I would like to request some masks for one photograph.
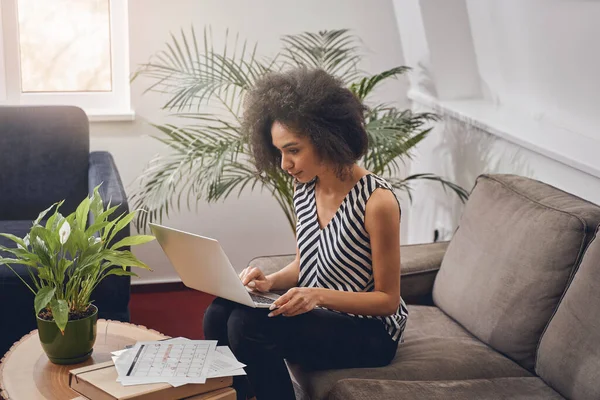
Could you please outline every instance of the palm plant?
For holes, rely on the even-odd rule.
[[[292,178],[281,170],[259,173],[253,164],[249,143],[240,131],[241,103],[244,95],[262,75],[271,71],[280,71],[289,67],[306,66],[310,68],[320,68],[341,79],[367,106],[365,113],[366,127],[369,137],[369,151],[360,161],[365,168],[389,181],[394,188],[406,191],[411,199],[411,184],[417,180],[433,180],[456,193],[463,202],[469,194],[457,185],[433,174],[418,174],[399,178],[400,164],[411,157],[411,151],[431,130],[430,123],[438,118],[433,114],[399,110],[388,104],[369,104],[368,97],[376,86],[409,71],[408,67],[397,67],[372,76],[362,73],[357,66],[360,60],[358,40],[346,30],[323,31],[282,36],[282,51],[270,58],[258,58],[256,45],[251,47],[236,36],[232,48],[228,45],[231,41],[227,32],[224,50],[214,50],[212,30],[206,28],[200,41],[193,28],[188,34],[182,30],[180,37],[171,36],[171,41],[147,63],[139,66],[132,80],[143,76],[153,81],[146,90],[166,94],[168,99],[163,108],[179,119],[180,124],[153,125],[162,135],[154,137],[170,149],[170,154],[156,157],[151,161],[140,178],[140,185],[133,197],[135,207],[149,211],[139,214],[136,224],[138,229],[144,228],[149,220],[160,220],[174,208],[181,209],[183,199],[191,209],[191,202],[223,200],[233,192],[259,188],[271,192],[283,211],[293,231],[295,229]]]

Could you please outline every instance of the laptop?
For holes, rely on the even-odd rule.
[[[150,227],[152,232],[184,284],[190,288],[217,296],[254,308],[269,308],[272,302],[281,296],[273,293],[265,293],[252,290],[244,286],[238,274],[234,269],[224,251],[217,240],[182,231],[156,224],[150,223]]]

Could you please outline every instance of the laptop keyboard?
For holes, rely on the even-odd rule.
[[[270,304],[274,302],[274,300],[263,296],[257,295],[251,292],[249,292],[250,295],[253,301],[258,304]]]

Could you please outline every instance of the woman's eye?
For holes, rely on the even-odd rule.
[[[289,152],[291,154],[297,154],[298,152],[298,150],[296,149],[290,149]]]

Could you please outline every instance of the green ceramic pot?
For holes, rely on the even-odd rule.
[[[93,304],[94,313],[90,316],[83,319],[70,321],[67,323],[63,336],[54,321],[47,321],[37,317],[38,334],[43,348],[50,361],[56,364],[66,365],[79,363],[84,361],[90,357],[93,351],[93,347],[96,339],[98,310]]]

